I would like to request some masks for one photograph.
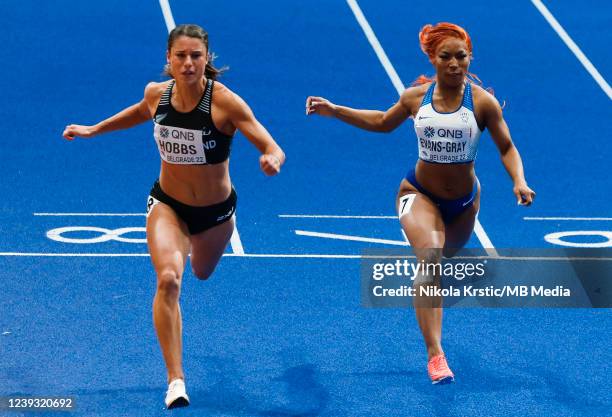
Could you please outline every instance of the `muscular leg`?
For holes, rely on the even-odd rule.
[[[445,240],[445,227],[440,214],[437,208],[428,197],[420,193],[405,180],[401,184],[398,200],[399,205],[399,197],[413,192],[416,196],[409,212],[400,218],[401,225],[415,253],[418,262],[431,263],[440,263]],[[430,297],[415,297],[414,301],[417,320],[425,341],[429,358],[443,353],[441,344],[442,322],[442,308],[433,306],[441,306],[441,299]],[[424,271],[416,277],[414,288],[418,291],[418,286],[434,285],[439,286],[439,277]],[[427,303],[431,307],[421,307]]]
[[[151,257],[157,276],[157,288],[153,304],[153,320],[168,373],[168,382],[178,378],[184,379],[184,374],[182,366],[182,323],[179,302],[180,289],[182,276],[189,251],[189,234],[185,225],[170,207],[160,202],[152,210],[147,220],[147,240]]]
[[[191,261],[192,269],[195,276],[204,280],[209,278],[221,258],[234,230],[234,219],[233,217],[228,221],[223,223],[205,231],[191,236],[191,244],[192,248]]]
[[[473,205],[463,212],[451,223],[446,225],[446,230],[444,252],[444,256],[448,258],[452,257],[466,244],[473,232],[476,218],[480,205],[480,185],[478,185],[478,189]]]

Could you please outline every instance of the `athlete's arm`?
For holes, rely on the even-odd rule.
[[[151,119],[152,118],[150,102],[154,100],[156,95],[159,101],[159,83],[149,83],[145,89],[144,98],[139,102],[128,107],[116,114],[94,125],[81,125],[71,124],[66,127],[63,133],[63,137],[72,141],[75,137],[90,138],[97,135],[117,130],[126,129]]]
[[[503,165],[510,176],[514,184],[513,191],[517,199],[517,204],[527,206],[531,205],[535,196],[535,192],[528,186],[525,179],[522,160],[520,155],[512,140],[508,127],[503,117],[502,110],[497,100],[489,93],[483,91],[480,106],[483,110],[485,125],[489,131],[500,153]]]
[[[389,132],[395,129],[410,116],[413,115],[413,107],[416,88],[409,88],[402,93],[401,99],[386,111],[370,110],[361,110],[335,104],[324,98],[312,96],[308,97],[306,103],[306,115],[317,114],[324,116],[334,117],[344,122],[362,129],[377,132]]]
[[[245,101],[236,94],[226,89],[227,93],[222,95],[225,106],[227,106],[229,116],[232,123],[261,153],[260,160],[260,168],[265,174],[270,176],[278,174],[286,159],[285,154],[264,126],[257,120],[252,111]]]

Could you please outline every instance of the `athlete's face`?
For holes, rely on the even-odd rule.
[[[170,67],[170,71],[172,75],[178,82],[193,83],[198,82],[202,79],[207,61],[207,50],[202,40],[196,38],[185,36],[180,36],[173,43],[171,49],[167,53],[167,60]]]
[[[465,41],[455,38],[450,38],[440,43],[431,61],[435,68],[438,80],[442,81],[450,85],[458,85],[464,82],[470,64],[471,56]]]

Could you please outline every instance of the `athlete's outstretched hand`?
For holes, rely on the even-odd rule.
[[[76,137],[89,138],[93,137],[95,133],[94,132],[93,126],[78,125],[73,124],[67,125],[62,135],[66,140],[72,140]]]
[[[517,204],[520,205],[529,206],[531,205],[536,194],[530,187],[528,187],[526,183],[515,184],[513,191],[517,199]]]
[[[322,97],[318,97],[308,96],[306,103],[306,115],[317,114],[323,116],[334,116],[336,109],[336,105],[332,103],[328,100]]]
[[[266,175],[270,176],[274,176],[280,172],[281,165],[280,161],[278,157],[272,154],[263,154],[260,158],[260,168]]]

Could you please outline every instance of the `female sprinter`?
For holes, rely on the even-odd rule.
[[[487,128],[500,152],[502,161],[514,184],[513,191],[520,205],[531,205],[535,194],[526,184],[520,155],[513,143],[499,104],[493,96],[472,81],[476,76],[468,77],[468,70],[472,56],[472,45],[468,32],[453,23],[424,26],[419,35],[421,49],[428,57],[436,72],[435,78],[419,77],[412,86],[403,92],[398,102],[386,111],[359,110],[334,104],[322,97],[307,97],[306,113],[332,117],[363,129],[379,132],[391,132],[408,118],[413,117],[418,143],[419,160],[401,182],[396,202],[400,223],[419,261],[429,265],[439,263],[443,255],[448,257],[464,246],[472,233],[480,202],[480,187],[474,169],[474,164],[479,138],[483,130]],[[454,376],[447,363],[441,343],[442,323],[441,299],[432,304],[414,298],[415,312],[427,348],[429,376],[434,384],[453,382]],[[439,285],[439,278],[424,271],[415,279],[415,287],[426,285]]]
[[[180,25],[170,32],[168,40],[166,73],[173,79],[160,83],[150,82],[146,87],[142,101],[93,126],[68,125],[62,135],[70,141],[77,136],[87,138],[115,130],[128,128],[153,118],[155,140],[162,160],[159,180],[154,183],[148,199],[146,233],[149,250],[157,278],[157,287],[153,305],[153,319],[166,366],[169,385],[164,403],[169,408],[189,405],[189,399],[186,393],[182,363],[182,325],[179,297],[184,269],[190,252],[192,272],[200,279],[207,279],[216,267],[233,232],[237,198],[229,176],[229,156],[232,139],[236,129],[241,132],[261,151],[260,166],[265,175],[277,175],[285,159],[284,153],[264,127],[258,122],[248,105],[237,95],[215,79],[221,72],[212,65],[208,45],[208,34],[198,25]]]

